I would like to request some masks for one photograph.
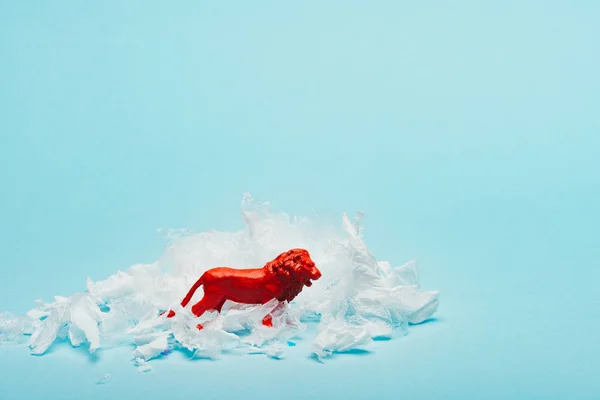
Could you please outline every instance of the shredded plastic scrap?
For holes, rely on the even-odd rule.
[[[264,354],[269,357],[281,358],[290,340],[305,333],[306,321],[318,320],[317,335],[312,342],[311,350],[320,360],[332,354],[365,347],[373,338],[390,337],[394,328],[406,330],[407,326],[428,320],[437,311],[439,292],[431,290],[420,290],[418,272],[414,260],[396,268],[384,261],[377,261],[363,241],[360,224],[361,213],[353,223],[346,214],[342,214],[343,230],[320,226],[304,218],[291,218],[285,214],[271,212],[267,203],[257,203],[246,193],[241,207],[247,229],[236,232],[208,232],[197,234],[170,232],[173,241],[163,256],[154,264],[138,264],[109,276],[106,280],[94,282],[88,278],[86,292],[67,297],[56,296],[51,304],[36,300],[36,307],[23,316],[0,313],[0,342],[17,342],[28,335],[32,354],[43,355],[56,340],[69,340],[73,346],[87,345],[91,353],[100,348],[134,344],[133,362],[141,373],[151,370],[148,361],[176,349],[187,351],[194,357],[218,358],[224,350],[236,349],[247,354]],[[311,288],[305,288],[292,304],[273,301],[263,305],[243,305],[227,301],[220,313],[206,313],[199,319],[179,305],[182,296],[203,272],[213,267],[226,265],[238,268],[259,267],[280,253],[294,247],[307,248],[323,275]],[[273,317],[273,327],[262,326],[261,320],[269,312]],[[176,310],[176,317],[168,319],[157,310]],[[201,288],[191,302],[202,297]],[[197,323],[202,323],[204,329],[198,330]]]
[[[103,375],[103,377],[102,377],[95,382],[99,385],[103,385],[109,383],[111,378],[111,375],[107,373],[108,374]]]

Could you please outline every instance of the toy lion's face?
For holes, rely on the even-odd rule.
[[[284,269],[288,271],[290,277],[294,280],[308,287],[312,286],[312,281],[317,280],[321,277],[321,273],[311,258],[307,250],[303,249],[292,249],[287,252],[282,254],[278,257],[280,262]]]
[[[299,272],[299,274],[303,280],[304,285],[308,287],[312,286],[312,281],[317,280],[321,277],[321,273],[319,269],[318,269],[313,261],[307,253],[306,257],[301,258],[301,269]]]

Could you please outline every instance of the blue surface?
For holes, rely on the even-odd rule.
[[[101,279],[134,263],[155,261],[166,244],[154,230],[161,227],[231,230],[243,227],[238,207],[244,190],[286,212],[298,215],[366,211],[365,237],[376,257],[398,264],[414,257],[420,261],[424,287],[442,291],[438,321],[412,328],[408,336],[374,344],[374,353],[341,355],[322,365],[309,358],[305,342],[289,350],[287,360],[229,356],[219,361],[188,361],[177,353],[155,363],[152,374],[138,374],[129,361],[130,349],[100,352],[96,358],[62,344],[43,357],[31,357],[25,348],[0,347],[0,400],[165,398],[236,399],[241,398],[284,399],[415,399],[600,398],[600,290],[600,211],[600,49],[600,2],[515,1],[414,4],[407,2],[296,2],[4,1],[0,2],[0,240],[2,252],[0,310],[26,312],[37,298],[71,294],[85,288],[85,278]],[[107,372],[113,376],[107,385],[94,384]]]

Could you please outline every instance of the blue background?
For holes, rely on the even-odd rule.
[[[295,216],[366,211],[365,237],[376,257],[397,264],[418,258],[424,287],[442,290],[441,305],[435,321],[412,328],[407,336],[375,344],[373,353],[339,355],[322,365],[309,358],[306,340],[288,351],[286,360],[229,356],[217,361],[188,361],[178,353],[154,362],[151,374],[139,374],[129,361],[131,349],[101,352],[93,360],[82,350],[59,344],[43,357],[33,357],[22,347],[0,347],[0,399],[60,399],[193,398],[208,399],[269,398],[410,399],[600,398],[600,297],[599,293],[600,159],[600,3],[593,1],[412,2],[304,1],[159,2],[155,1],[5,1],[0,1],[0,247],[1,251],[0,310],[22,313],[33,307],[33,300],[85,290],[85,278],[101,279],[134,263],[156,261],[166,245],[156,228],[237,230],[243,227],[239,207],[244,190]],[[107,372],[113,376],[107,386],[94,383]]]

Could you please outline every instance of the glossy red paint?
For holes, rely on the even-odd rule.
[[[269,313],[269,315],[267,315],[263,318],[262,323],[265,326],[272,327],[273,325],[272,321],[272,317]]]

